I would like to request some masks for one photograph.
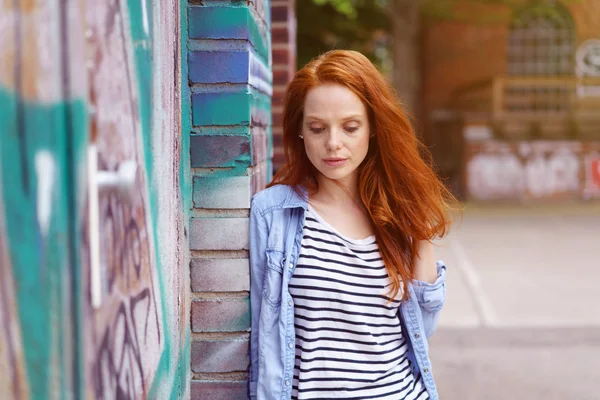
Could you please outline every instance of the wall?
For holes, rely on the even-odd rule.
[[[99,398],[115,397],[138,398],[178,398],[186,395],[190,339],[187,321],[187,271],[183,233],[184,223],[179,178],[180,114],[178,73],[179,69],[179,10],[176,3],[154,2],[147,0],[122,3],[117,0],[104,2],[91,2],[86,5],[86,61],[88,77],[88,106],[96,110],[89,118],[90,141],[98,147],[98,168],[117,172],[126,160],[135,160],[139,173],[129,202],[117,193],[99,194],[99,205],[103,272],[101,306],[95,307],[88,301],[83,310],[84,342],[87,350],[85,362],[88,396]],[[84,291],[91,290],[93,277],[89,260],[90,244],[84,233],[90,222],[83,204],[80,234]]]
[[[283,132],[282,128],[283,110],[282,100],[288,83],[292,80],[296,69],[296,25],[295,0],[272,0],[271,5],[272,24],[271,27],[272,38],[273,70],[273,89],[272,108],[273,130],[273,167],[275,171],[285,163],[285,157],[283,147]]]
[[[183,92],[182,130],[189,138],[189,175],[192,181],[189,228],[189,245],[191,252],[191,325],[192,333],[191,366],[192,374],[191,399],[243,399],[247,396],[249,330],[250,324],[248,249],[249,208],[251,195],[265,187],[273,172],[269,156],[271,149],[271,109],[270,98],[272,90],[270,16],[269,1],[184,1],[182,44],[184,54],[182,80],[187,86]]]
[[[33,0],[16,6],[0,5],[0,118],[3,128],[0,134],[0,267],[1,282],[0,313],[4,324],[0,337],[0,398],[177,398],[189,396],[189,281],[181,187],[186,184],[181,173],[180,99],[179,5],[173,2],[127,1],[94,2],[81,0],[69,2]],[[136,178],[126,193],[102,190],[95,194],[91,183],[101,169],[112,174],[128,160],[133,160],[137,166]],[[93,263],[93,243],[99,243],[99,264]],[[98,149],[98,163],[89,162],[92,145]],[[98,201],[98,213],[93,211],[94,198]]]
[[[78,270],[72,263],[72,226],[68,223],[72,218],[72,178],[68,143],[69,131],[75,119],[82,118],[83,87],[76,82],[70,82],[70,93],[66,94],[64,70],[67,62],[61,53],[60,43],[62,10],[57,1],[38,1],[24,3],[4,2],[0,4],[0,315],[0,398],[29,399],[46,399],[50,397],[63,397],[74,393],[79,383],[77,376],[82,370],[72,357],[77,344],[71,282],[75,281]]]
[[[425,116],[429,116],[433,110],[447,106],[455,89],[499,74],[505,74],[507,70],[506,56],[509,25],[513,15],[508,8],[501,5],[479,4],[471,4],[456,10],[457,20],[426,24],[423,30],[421,42],[423,81],[422,103]],[[577,46],[587,39],[600,38],[600,26],[597,22],[600,17],[600,0],[584,0],[577,2],[570,2],[567,6],[575,23],[577,36]]]
[[[468,143],[466,150],[466,179],[469,198],[476,200],[517,200],[524,201],[535,200],[550,201],[571,199],[580,200],[600,199],[600,143],[560,142],[562,141],[546,142],[539,141],[507,143],[488,141],[480,143]]]

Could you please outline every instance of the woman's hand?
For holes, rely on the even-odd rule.
[[[415,257],[414,262],[415,279],[421,281],[428,283],[434,283],[437,278],[437,272],[434,248],[433,244],[429,241],[425,240],[420,240],[418,246],[418,257]]]

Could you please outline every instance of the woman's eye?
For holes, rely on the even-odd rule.
[[[356,132],[359,128],[357,127],[346,127],[345,129],[347,132],[352,133]]]
[[[316,134],[319,134],[323,132],[324,130],[324,128],[318,128],[312,127],[311,126],[310,131]]]

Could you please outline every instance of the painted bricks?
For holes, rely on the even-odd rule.
[[[246,371],[249,365],[249,340],[240,340],[238,341],[197,341],[192,344],[191,353],[192,370],[195,372],[225,372]]]
[[[264,59],[268,59],[269,55],[268,47],[260,31],[261,30],[257,21],[253,18],[251,9],[247,7],[235,7],[225,6],[209,7],[191,6],[188,13],[189,23],[189,39],[240,40],[247,40],[252,46]]]
[[[249,290],[248,243],[250,197],[270,180],[271,163],[270,156],[272,73],[270,65],[271,54],[270,5],[268,1],[195,1],[187,7],[188,42],[184,43],[189,91],[188,105],[190,113],[189,151],[193,188],[189,229],[191,297],[191,325],[193,340],[191,346],[191,398],[206,400],[237,400],[247,398],[248,384],[250,311]]]
[[[230,208],[235,209],[246,208],[250,208],[250,177],[246,176],[234,177],[214,177],[206,176],[202,177],[198,176],[193,178],[193,205],[195,208],[216,209]]]
[[[247,398],[247,381],[206,381],[192,380],[191,385],[191,400],[242,400]]]
[[[190,53],[188,58],[190,66],[189,78],[192,82],[213,83],[225,82],[232,83],[247,83],[249,80],[250,55],[246,52],[212,51],[199,51]],[[220,68],[214,68],[215,64],[221,66]]]
[[[211,125],[249,125],[251,120],[251,109],[252,101],[251,94],[246,92],[240,93],[200,93],[192,95],[192,122],[194,126]]]
[[[228,292],[249,291],[249,281],[248,258],[241,258],[239,259],[193,259],[191,262],[191,278],[192,290],[195,292]]]
[[[192,304],[192,313],[191,318],[192,332],[236,332],[247,331],[250,327],[249,298],[244,299],[236,299],[209,301],[211,300],[194,301]]]
[[[227,135],[209,136],[192,135],[190,139],[191,149],[191,164],[193,168],[202,167],[234,167],[241,164],[245,167],[250,166],[251,156],[250,138],[247,136],[231,136]]]
[[[249,222],[249,218],[192,218],[190,222],[190,250],[248,250],[249,242],[248,238]]]
[[[272,146],[273,160],[273,167],[276,171],[285,161],[282,138],[283,134],[282,127],[282,101],[286,86],[291,80],[296,70],[296,31],[295,0],[273,0],[271,4],[271,13],[273,23],[271,29],[273,48],[272,56],[273,68],[273,82],[274,86],[272,102],[273,116],[273,122],[272,126],[273,134]]]

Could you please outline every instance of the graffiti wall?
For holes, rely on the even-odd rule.
[[[73,280],[77,275],[71,256],[71,185],[68,141],[71,116],[78,117],[77,102],[68,98],[67,89],[75,96],[83,94],[82,87],[65,79],[65,69],[69,66],[61,51],[60,38],[65,32],[61,24],[64,17],[57,1],[32,0],[25,2],[0,2],[0,322],[0,399],[35,399],[60,398],[77,390],[75,347],[77,343],[74,327],[77,323],[73,309]]]
[[[75,1],[37,0],[0,4],[0,202],[0,398],[35,399],[56,398],[125,399],[160,398],[184,398],[189,396],[189,273],[186,259],[180,165],[181,145],[179,79],[179,2],[141,0]]]
[[[527,200],[588,199],[600,198],[600,143],[595,143],[560,141],[525,141],[509,143],[505,142],[488,141],[480,143],[468,143],[466,149],[466,174],[467,190],[470,198],[478,200],[492,200],[496,199]]]

